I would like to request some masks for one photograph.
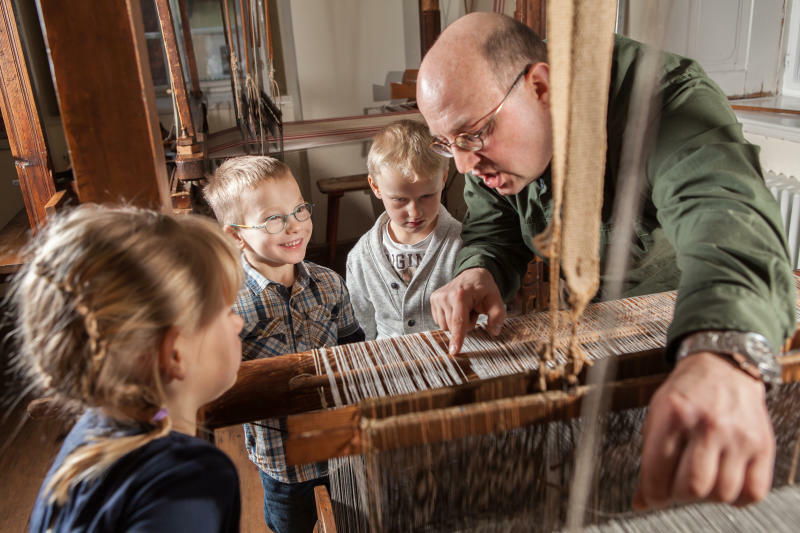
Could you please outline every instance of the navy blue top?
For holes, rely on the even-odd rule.
[[[109,418],[90,410],[81,417],[67,437],[39,492],[30,521],[30,532],[106,532],[181,532],[239,532],[240,498],[238,475],[230,459],[222,452],[203,440],[174,431],[127,454],[111,465],[105,473],[92,481],[79,483],[70,491],[68,499],[63,507],[48,503],[48,494],[44,494],[44,487],[70,452],[94,435],[107,435],[115,433],[133,434],[143,429],[119,428]]]

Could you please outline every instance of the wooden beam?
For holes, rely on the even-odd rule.
[[[547,0],[518,0],[515,12],[515,19],[531,27],[542,39],[546,39],[546,4]]]
[[[11,151],[16,167],[22,194],[30,226],[34,229],[48,218],[44,207],[56,191],[52,175],[52,167],[44,135],[18,30],[19,26],[11,0],[0,0],[0,91],[2,95],[0,107],[5,125]]]
[[[39,7],[65,132],[75,176],[78,196],[81,202],[117,203],[121,201],[140,206],[168,210],[170,205],[166,168],[144,35],[139,0],[105,0],[101,2],[64,2],[60,0],[39,0]]]
[[[423,58],[438,37],[441,31],[441,20],[438,0],[419,0],[421,57]]]
[[[646,406],[657,389],[668,376],[662,362],[660,372],[635,376],[636,371],[659,370],[658,366],[636,368],[636,359],[651,360],[656,355],[654,350],[637,355],[629,354],[621,361],[620,372],[615,381],[601,385],[581,385],[570,389],[535,392],[536,377],[534,372],[522,375],[507,376],[446,388],[399,396],[366,400],[357,405],[292,416],[287,421],[288,435],[283,445],[288,465],[294,465],[326,460],[331,458],[406,447],[507,430],[524,426],[574,418],[580,415],[582,400],[602,390],[611,397],[610,410],[615,411]],[[784,384],[800,380],[800,354],[792,353],[780,357]],[[369,427],[369,437],[363,430],[366,423]]]
[[[178,2],[181,20],[182,31],[184,42],[184,48],[186,52],[188,67],[191,83],[191,95],[195,98],[200,98],[202,94],[198,73],[195,54],[191,32],[190,20],[187,14],[186,4],[186,0],[179,0]]]
[[[179,116],[180,124],[178,129],[179,137],[188,138],[193,143],[196,137],[195,130],[188,99],[180,54],[169,0],[155,0],[162,32],[171,81],[171,85]]]

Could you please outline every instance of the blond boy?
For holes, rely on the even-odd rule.
[[[363,235],[348,255],[346,278],[356,316],[368,339],[386,337],[437,329],[430,307],[430,293],[451,280],[456,255],[461,247],[461,223],[454,219],[441,204],[441,196],[447,176],[448,161],[430,150],[432,138],[425,124],[404,120],[389,125],[376,135],[368,156],[369,183],[375,196],[381,200],[386,210],[367,233]]]
[[[341,277],[331,270],[304,260],[312,230],[311,205],[305,201],[288,166],[276,159],[264,156],[246,156],[228,160],[220,166],[204,193],[219,221],[240,246],[244,260],[245,282],[234,305],[234,311],[245,319],[241,335],[243,359],[251,359],[281,355],[363,340],[364,335],[354,315],[347,290]],[[286,465],[284,454],[285,417],[244,425],[248,456],[258,467],[264,489],[264,514],[267,525],[276,533],[311,532],[315,523],[314,486],[327,483],[327,462],[290,467]]]

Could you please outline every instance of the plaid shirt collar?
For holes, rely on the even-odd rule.
[[[250,264],[243,255],[242,262],[245,274],[245,284],[250,290],[256,294],[260,294],[270,285],[279,285],[281,284],[268,279]],[[292,290],[307,288],[311,281],[317,283],[319,282],[307,267],[304,261],[295,265],[296,280]]]

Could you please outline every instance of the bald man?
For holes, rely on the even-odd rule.
[[[625,286],[627,296],[678,288],[678,299],[667,341],[667,356],[675,368],[651,401],[645,426],[640,484],[634,503],[639,509],[700,500],[745,504],[762,499],[770,489],[775,450],[774,436],[765,403],[765,385],[780,381],[775,351],[794,328],[794,288],[780,216],[762,178],[757,148],[747,143],[724,95],[694,61],[665,53],[659,82],[660,118],[646,164],[644,210],[638,221]],[[456,353],[479,313],[488,314],[488,329],[497,335],[505,318],[504,303],[516,293],[526,265],[536,252],[531,238],[545,228],[552,211],[549,164],[552,156],[549,71],[545,46],[531,29],[501,14],[477,13],[463,17],[446,29],[425,57],[419,70],[417,96],[419,107],[436,139],[432,148],[455,159],[458,170],[466,175],[465,198],[468,210],[461,231],[464,246],[457,259],[453,280],[433,294],[431,302],[434,320],[452,333],[450,351]],[[616,37],[608,106],[608,140],[602,234],[607,235],[634,75],[639,66],[642,44]],[[607,242],[601,242],[603,261]]]

